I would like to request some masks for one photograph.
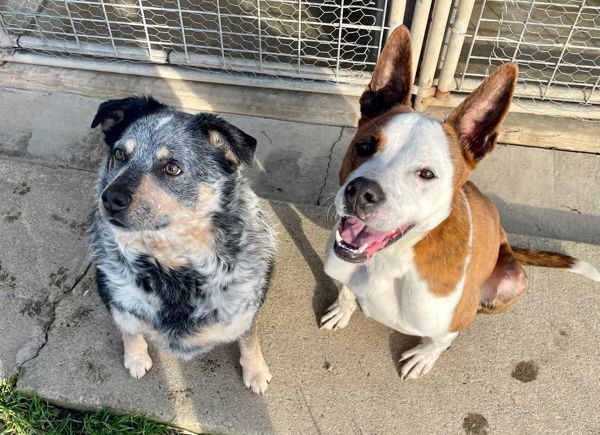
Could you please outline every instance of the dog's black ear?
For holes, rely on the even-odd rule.
[[[492,75],[487,78],[451,113],[446,122],[452,126],[456,132],[466,160],[473,166],[495,147],[500,125],[508,112],[514,91],[518,72],[518,65],[514,63],[508,63],[499,67]]]
[[[378,59],[370,83],[363,93],[360,99],[361,114],[364,119],[369,119],[384,113],[396,105],[409,106],[411,97],[412,79],[412,71],[411,66],[412,62],[411,39],[410,32],[406,26],[402,25],[395,29],[386,43]]]
[[[195,118],[199,127],[207,137],[209,142],[214,146],[223,150],[226,159],[236,166],[243,164],[251,167],[257,143],[255,138],[247,134],[238,128],[217,116],[212,114],[199,114]]]
[[[100,125],[104,135],[106,142],[111,148],[120,137],[127,127],[139,118],[166,108],[166,106],[160,103],[151,97],[143,96],[145,97],[131,97],[123,99],[106,101],[101,103],[91,125],[91,129]]]

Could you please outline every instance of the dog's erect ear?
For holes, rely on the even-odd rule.
[[[406,26],[402,25],[394,30],[384,47],[379,57],[370,83],[360,98],[361,115],[366,118],[372,118],[385,112],[398,104],[409,107],[412,87],[411,79],[412,73],[411,65],[412,61],[411,42],[410,32]]]
[[[473,166],[495,147],[499,127],[508,112],[512,98],[518,73],[518,65],[514,63],[507,63],[498,68],[492,75],[484,80],[451,114],[446,121],[455,129],[466,160]]]
[[[101,124],[101,128],[104,133],[106,143],[111,147],[120,137],[127,127],[133,123],[137,119],[165,108],[167,107],[150,97],[130,97],[125,99],[115,100],[111,100],[101,103],[91,125],[91,129]]]
[[[257,142],[255,138],[247,134],[238,128],[217,116],[212,114],[200,114],[195,117],[201,129],[213,146],[222,149],[227,160],[231,162],[234,166],[238,166],[242,163],[251,167],[257,144]]]

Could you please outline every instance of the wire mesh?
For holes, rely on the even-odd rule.
[[[476,5],[472,16],[466,41],[457,70],[459,90],[468,90],[469,79],[481,80],[498,66],[506,62],[517,61],[520,69],[516,94],[518,104],[525,104],[529,101],[548,101],[560,104],[566,102],[600,106],[600,2],[595,0],[483,0]]]
[[[129,60],[265,74],[348,83],[365,83],[373,69],[383,41],[387,0],[94,0],[9,0],[0,4],[0,27],[23,48],[62,55],[87,55]]]

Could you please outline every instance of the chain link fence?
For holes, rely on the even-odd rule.
[[[350,1],[312,0],[149,0],[9,0],[3,6],[0,2],[0,28],[17,39],[15,43],[21,47],[55,54],[97,56],[108,58],[253,73],[350,83],[365,83],[374,66],[383,38],[387,0],[354,0]]]
[[[0,0],[0,43],[4,32],[4,45],[22,51],[76,58],[108,59],[112,61],[176,65],[217,72],[235,71],[250,76],[266,76],[318,83],[359,85],[367,83],[390,27],[405,22],[411,26],[417,59],[423,50],[415,80],[416,88],[425,93],[437,85],[442,94],[452,91],[463,93],[473,90],[491,71],[504,62],[517,61],[520,67],[516,104],[551,102],[559,107],[589,110],[600,115],[600,0],[352,0]]]
[[[596,0],[483,0],[476,5],[472,15],[468,34],[457,70],[458,91],[469,91],[495,68],[506,62],[517,61],[520,68],[517,92],[517,104],[527,105],[533,102],[548,101],[563,106],[567,111],[569,102],[587,106],[600,105],[600,2]]]

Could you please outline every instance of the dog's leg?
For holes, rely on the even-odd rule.
[[[356,297],[354,295],[346,286],[342,286],[340,292],[336,301],[328,308],[326,313],[322,316],[320,329],[337,330],[347,326],[352,315],[357,307]]]
[[[406,361],[401,369],[401,378],[406,380],[409,379],[416,379],[421,378],[430,371],[442,352],[447,349],[459,333],[449,333],[443,336],[434,338],[424,337],[419,345],[403,353],[399,361]]]
[[[481,295],[480,299],[479,312],[489,314],[502,312],[516,301],[523,295],[527,285],[527,278],[524,270],[520,263],[518,263],[508,242],[505,242],[500,245],[498,259],[495,267],[491,275],[484,283],[481,288]]]
[[[272,376],[263,356],[257,334],[256,320],[249,331],[244,334],[238,341],[240,349],[240,363],[242,367],[244,384],[258,394],[264,393],[268,389],[268,384],[271,380]]]
[[[143,377],[150,368],[152,367],[153,363],[148,353],[148,346],[142,334],[132,335],[123,331],[122,335],[124,347],[124,365],[129,371],[132,377],[139,379]]]

